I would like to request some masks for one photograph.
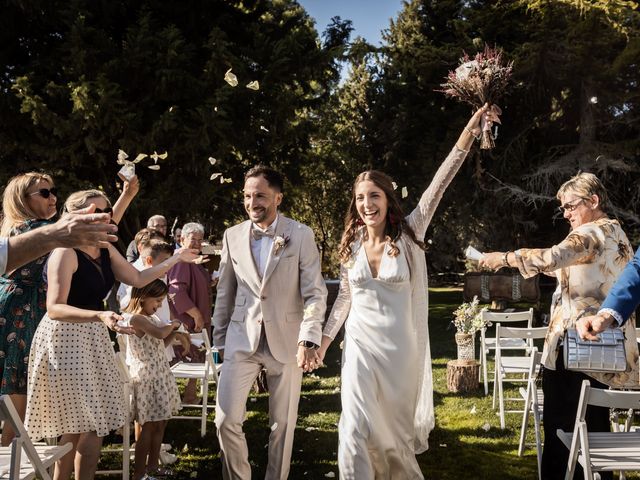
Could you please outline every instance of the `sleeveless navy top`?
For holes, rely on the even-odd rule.
[[[109,249],[100,249],[100,257],[95,260],[85,253],[77,249],[73,249],[76,253],[78,262],[78,267],[71,280],[70,290],[68,295],[67,304],[76,307],[89,310],[104,310],[103,301],[113,286],[115,279],[112,271],[109,253]]]

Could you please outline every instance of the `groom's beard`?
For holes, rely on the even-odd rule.
[[[260,223],[264,221],[269,215],[269,210],[265,208],[260,208],[262,209],[248,210],[249,218],[255,223]]]

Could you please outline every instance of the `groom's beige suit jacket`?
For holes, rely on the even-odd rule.
[[[282,363],[295,362],[298,342],[308,340],[320,346],[326,305],[327,291],[321,273],[318,250],[315,243],[313,231],[308,227],[280,214],[276,226],[274,244],[265,268],[264,276],[261,278],[252,254],[250,241],[252,224],[249,220],[227,229],[224,235],[220,274],[213,318],[214,329],[213,334],[214,346],[224,350],[225,360],[241,360],[254,354],[258,346],[263,326],[270,351],[274,359]],[[284,245],[278,248],[279,243]]]

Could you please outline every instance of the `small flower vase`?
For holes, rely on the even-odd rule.
[[[475,361],[475,339],[473,334],[463,333],[459,332],[455,334],[455,338],[457,346],[457,356],[458,360],[471,361]]]

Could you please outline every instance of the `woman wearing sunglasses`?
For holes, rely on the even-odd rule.
[[[107,249],[93,246],[55,249],[50,255],[46,270],[48,281],[47,312],[35,332],[29,363],[28,397],[25,424],[31,438],[36,439],[61,437],[60,444],[71,442],[74,448],[56,463],[54,477],[58,480],[69,479],[75,471],[75,479],[94,478],[103,437],[125,424],[126,407],[122,380],[117,369],[108,330],[128,334],[135,333],[131,327],[121,325],[122,317],[112,311],[104,311],[103,299],[112,287],[116,279],[135,287],[141,287],[162,276],[178,262],[192,262],[199,258],[197,250],[181,249],[174,256],[149,269],[138,271],[110,244]],[[97,211],[108,212],[112,204],[101,190],[87,190],[71,194],[65,203],[67,212],[76,212],[94,203]]]
[[[613,388],[638,387],[638,350],[635,331],[635,321],[626,322],[625,327],[627,369],[624,373],[588,373],[566,370],[564,365],[562,339],[567,328],[573,327],[580,318],[597,312],[613,284],[633,255],[629,240],[616,220],[608,218],[606,211],[608,202],[605,188],[596,176],[590,173],[580,173],[563,184],[557,194],[563,216],[570,224],[571,230],[568,236],[559,244],[543,249],[520,249],[513,252],[494,252],[485,254],[479,265],[495,270],[504,267],[517,267],[526,279],[540,273],[554,273],[559,282],[560,294],[551,309],[551,319],[545,340],[542,361],[542,384],[544,395],[544,445],[541,471],[543,479],[564,479],[569,452],[562,444],[556,434],[557,429],[573,431],[582,381],[587,378],[595,388]],[[587,410],[588,431],[609,431],[609,412],[608,408],[589,406]],[[574,478],[583,478],[579,464]],[[601,472],[601,478],[612,478],[611,472]]]
[[[0,394],[9,395],[22,420],[24,420],[26,404],[28,360],[33,336],[38,325],[46,310],[46,285],[41,274],[47,257],[43,256],[19,268],[0,277]],[[4,190],[2,206],[3,216],[0,232],[0,236],[5,237],[18,235],[50,223],[50,219],[56,215],[57,192],[51,177],[46,174],[31,172],[12,177]],[[1,444],[6,447],[14,437],[14,431],[6,424],[2,431]]]

